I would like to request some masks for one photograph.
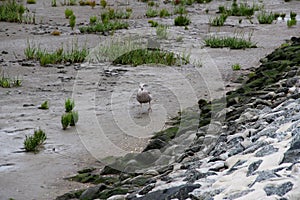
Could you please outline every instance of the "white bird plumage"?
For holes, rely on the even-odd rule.
[[[149,103],[149,106],[148,111],[151,111],[152,110],[151,106],[151,102],[152,98],[150,94],[150,92],[148,92],[144,87],[147,85],[145,84],[140,84],[139,89],[137,93],[137,97],[136,98],[137,100],[141,105],[142,108],[142,104],[145,103]]]

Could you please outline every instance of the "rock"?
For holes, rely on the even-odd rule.
[[[264,160],[258,160],[258,161],[251,163],[248,168],[247,176],[249,176],[253,174],[253,172],[254,172],[258,169],[260,165],[263,161]]]
[[[246,195],[256,190],[252,189],[248,189],[250,190],[246,190],[239,192],[235,193],[227,197],[224,198],[226,199],[236,199]]]
[[[109,166],[105,166],[101,171],[100,174],[103,175],[115,174],[119,174],[122,172],[120,170],[113,168]]]
[[[189,193],[193,191],[195,189],[200,188],[201,185],[199,184],[187,184],[183,185],[174,187],[168,189],[155,191],[147,194],[145,196],[132,198],[132,200],[149,200],[168,199],[178,199],[183,200],[188,198],[189,197]]]
[[[269,170],[264,170],[266,171],[261,171],[257,172],[258,174],[258,176],[257,176],[255,181],[249,186],[250,188],[257,182],[259,182],[271,179],[272,178],[280,177],[279,175],[274,172]]]
[[[142,188],[138,193],[140,195],[144,195],[148,193],[155,187],[155,183],[150,183],[152,184],[149,184]]]
[[[160,149],[166,146],[167,144],[166,142],[161,140],[162,139],[153,139],[155,140],[151,140],[150,142],[143,151],[145,152],[152,149]]]
[[[238,162],[236,163],[230,168],[226,174],[227,175],[228,175],[239,169],[240,166],[247,162],[247,160],[238,160],[240,161],[236,161]]]
[[[289,149],[284,153],[284,157],[282,161],[282,163],[294,163],[299,161],[300,159],[300,132],[296,132],[294,137],[292,141]]]
[[[106,200],[125,200],[127,195],[115,195],[110,197]]]
[[[99,193],[103,190],[107,188],[107,186],[103,184],[98,185],[93,187],[91,187],[87,189],[81,194],[79,199],[82,200],[92,200],[98,197]]]
[[[274,154],[272,153],[278,152],[279,149],[272,146],[272,145],[268,145],[263,147],[255,154],[255,157],[263,157],[267,155]]]
[[[213,172],[202,173],[194,169],[193,170],[189,170],[185,173],[186,179],[185,177],[184,181],[188,181],[189,183],[193,183],[197,180],[204,178],[205,178],[212,175],[217,175],[215,174],[217,173]]]
[[[287,182],[285,183],[284,183],[278,186],[270,185],[266,185],[268,186],[264,187],[264,191],[266,192],[267,196],[275,195],[282,196],[286,194],[287,193],[292,190],[294,184],[291,182]]]

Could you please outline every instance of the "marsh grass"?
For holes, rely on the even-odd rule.
[[[80,32],[83,33],[102,33],[116,30],[121,29],[127,29],[129,26],[129,24],[125,22],[115,21],[108,21],[104,23],[99,22],[94,24],[90,24],[89,26],[85,26],[79,27]]]
[[[69,126],[71,122],[71,118],[72,116],[68,113],[64,113],[61,117],[61,122],[63,131],[64,130],[66,130],[68,126]]]
[[[75,104],[74,100],[73,100],[69,98],[65,100],[65,111],[66,113],[70,112],[74,109],[75,105]]]
[[[0,87],[4,88],[19,87],[22,85],[22,80],[18,78],[12,78],[8,76],[5,76],[4,72],[0,78]]]
[[[272,24],[272,23],[276,18],[274,14],[272,12],[268,13],[265,11],[261,11],[263,12],[258,13],[257,18],[260,24]]]
[[[191,22],[191,20],[186,16],[181,15],[177,16],[174,20],[175,27],[176,26],[186,26],[190,24]]]
[[[47,138],[47,137],[44,131],[40,129],[36,130],[35,130],[33,135],[31,136],[27,136],[26,134],[26,137],[24,141],[24,147],[27,152],[37,152],[39,148],[40,147],[42,146]]]
[[[168,38],[168,34],[167,29],[168,31],[168,26],[160,24],[160,26],[159,24],[156,28],[156,35],[158,39],[166,39]]]
[[[25,11],[25,7],[21,4],[19,4],[14,0],[9,0],[0,5],[0,21],[13,22],[22,22],[22,15],[23,15]]]
[[[150,7],[151,8],[148,8],[146,12],[146,16],[149,18],[157,17],[159,14],[159,12],[157,10]]]
[[[63,47],[57,49],[56,51],[52,52],[47,52],[46,50],[42,50],[41,48],[31,44],[28,41],[28,44],[24,51],[25,57],[29,60],[34,59],[39,61],[42,67],[48,64],[52,64],[67,63],[67,62],[72,63],[80,63],[84,61],[87,56],[89,52],[86,46],[80,49],[77,42],[72,43],[72,46],[70,50],[65,51]]]
[[[44,101],[39,108],[40,109],[45,110],[49,109],[49,102],[48,101]]]
[[[36,4],[36,0],[27,0],[27,4]]]
[[[120,56],[130,51],[135,50],[141,48],[146,48],[147,45],[141,40],[135,40],[131,38],[113,38],[110,40],[108,40],[101,44],[96,48],[95,47],[86,59],[90,62],[103,62],[107,61],[111,62]]]
[[[211,36],[205,39],[204,39],[206,46],[208,46],[212,48],[220,48],[227,47],[231,49],[240,49],[251,48],[255,48],[256,46],[257,45],[251,42],[251,37],[250,35],[248,39],[245,39],[243,35],[236,35],[232,37],[228,37],[222,36],[224,37]]]
[[[229,9],[224,7],[225,6],[220,6],[219,8],[219,12],[222,13],[226,14],[230,16],[251,16],[253,15],[255,11],[257,11],[261,9],[261,7],[253,3],[253,5],[251,6],[246,3],[248,2],[242,2],[238,4],[236,0],[234,0],[230,8]]]
[[[231,66],[232,70],[237,71],[241,69],[241,65],[239,64],[234,64]]]
[[[211,20],[210,21],[210,25],[213,26],[223,26],[227,18],[227,14],[223,14],[225,13],[221,14],[221,15],[216,17]]]
[[[113,61],[113,64],[129,65],[136,66],[146,64],[159,64],[169,66],[171,66],[183,64],[187,64],[189,62],[172,52],[165,51],[158,49],[151,49],[145,48],[147,49],[140,49],[134,50],[124,54]]]
[[[164,8],[160,10],[159,15],[161,18],[168,17],[171,15],[167,9]]]
[[[69,17],[73,15],[73,10],[68,8],[66,8],[64,12],[65,14],[65,18],[69,19]]]

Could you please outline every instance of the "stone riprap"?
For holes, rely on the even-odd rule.
[[[70,179],[82,182],[89,182],[96,185],[84,191],[68,193],[56,199],[130,199],[134,200],[167,199],[197,199],[201,200],[224,199],[284,199],[295,200],[300,199],[300,85],[299,77],[300,53],[300,38],[292,38],[291,43],[276,50],[265,58],[261,60],[263,64],[246,77],[244,84],[238,89],[227,94],[225,108],[213,110],[214,107],[221,108],[219,99],[208,103],[204,100],[199,101],[199,110],[192,108],[173,120],[172,127],[156,134],[142,153],[137,155],[129,155],[116,161],[113,166],[122,166],[123,170],[115,170],[108,166],[99,174],[91,170],[80,174]],[[179,121],[185,125],[179,126]],[[224,119],[222,122],[217,119]]]

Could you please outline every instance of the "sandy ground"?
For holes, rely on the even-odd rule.
[[[193,63],[201,63],[202,67],[190,65],[180,67],[140,66],[135,68],[127,66],[112,66],[109,62],[64,66],[42,67],[37,63],[32,66],[20,66],[21,62],[25,57],[23,53],[28,41],[52,51],[63,45],[71,45],[73,41],[78,41],[79,46],[87,45],[92,50],[110,37],[95,34],[83,35],[74,35],[64,17],[65,6],[51,7],[51,1],[40,0],[34,5],[27,5],[29,10],[36,13],[36,25],[0,22],[0,70],[6,75],[23,79],[22,87],[5,89],[0,87],[0,143],[1,147],[0,158],[0,199],[52,199],[73,189],[80,189],[88,186],[67,181],[62,178],[75,174],[77,170],[90,166],[101,167],[105,163],[103,159],[108,156],[120,156],[130,152],[138,152],[142,150],[153,133],[165,128],[165,122],[179,111],[195,104],[199,98],[209,99],[219,97],[236,86],[232,81],[241,73],[246,73],[248,68],[260,66],[258,61],[292,36],[299,36],[299,25],[288,29],[285,21],[279,20],[270,25],[259,25],[255,18],[252,25],[246,18],[240,25],[237,17],[229,17],[224,27],[210,27],[207,21],[214,16],[217,7],[225,1],[214,1],[206,5],[195,5],[189,9],[192,22],[188,30],[173,26],[168,29],[168,40],[158,40],[162,48],[181,54],[190,53]],[[131,25],[129,29],[116,31],[113,37],[120,38],[129,36],[144,39],[150,38],[155,39],[155,29],[150,27],[145,16],[146,4],[130,0],[128,4],[121,2],[109,2],[109,6],[119,9],[133,8],[133,17],[128,21]],[[257,43],[258,48],[245,50],[211,49],[203,46],[203,38],[214,33],[225,35],[234,34],[235,32],[252,33],[252,41]],[[22,152],[24,137],[39,127],[46,131],[48,138],[42,150],[36,154]],[[60,118],[64,110],[64,100],[69,97],[74,98],[80,119],[78,125],[65,131],[61,129]],[[275,1],[263,1],[266,10],[288,14],[292,10],[300,14],[300,5],[296,0],[289,3],[277,0]],[[152,112],[148,114],[146,105],[141,109],[135,98],[139,82],[149,83],[148,89],[153,96]],[[98,6],[94,9],[88,7],[72,6],[77,18],[77,24],[87,23],[90,16],[99,14],[102,9]],[[47,30],[51,32],[56,28],[62,31],[62,36],[52,36],[48,33],[32,34],[38,30]],[[50,103],[50,110],[41,110],[37,108],[47,99]],[[173,25],[173,17],[166,19],[155,18],[158,22]],[[242,67],[242,71],[232,71],[231,64],[239,63]],[[173,6],[161,3],[161,7],[173,8]],[[182,36],[182,42],[175,41]],[[209,14],[204,13],[209,8]]]

